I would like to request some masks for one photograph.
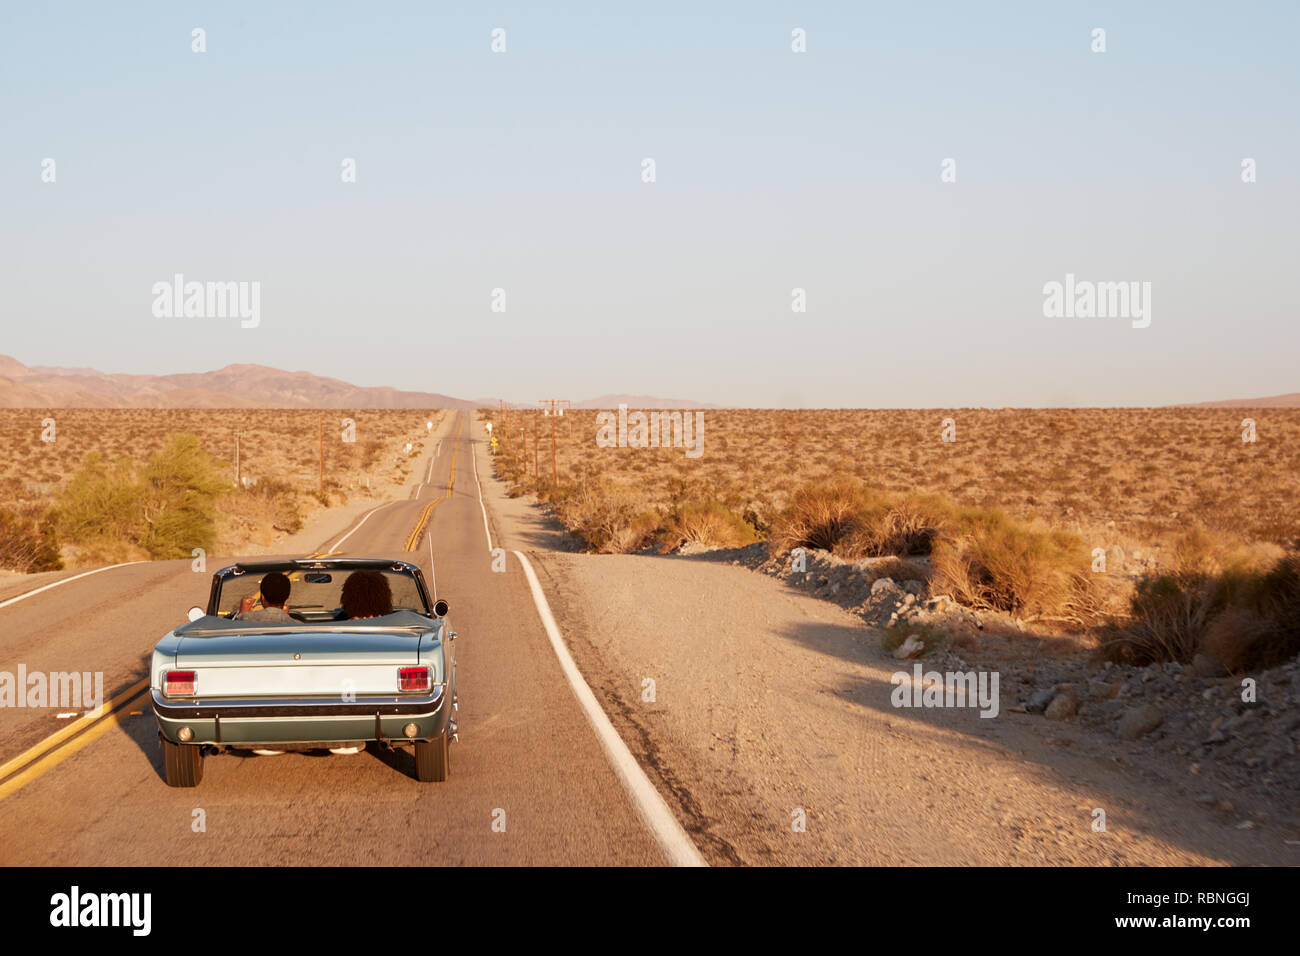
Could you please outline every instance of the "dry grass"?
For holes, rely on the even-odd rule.
[[[1300,409],[964,410],[706,410],[703,456],[689,459],[681,448],[597,448],[595,411],[573,411],[557,422],[558,485],[551,482],[551,421],[532,412],[491,413],[500,439],[496,466],[515,494],[531,492],[552,504],[567,526],[599,551],[643,549],[656,537],[668,549],[691,539],[714,545],[764,536],[778,548],[825,548],[846,559],[886,555],[930,555],[932,593],[947,591],[964,604],[1041,621],[1081,626],[1116,616],[1145,632],[1125,632],[1138,657],[1184,660],[1197,648],[1218,645],[1220,656],[1260,658],[1260,648],[1284,646],[1278,633],[1292,606],[1276,596],[1240,606],[1226,601],[1223,590],[1244,573],[1257,593],[1289,594],[1283,584],[1259,585],[1280,554],[1300,548]],[[1258,442],[1243,443],[1241,420],[1256,421]],[[957,441],[942,441],[944,419],[954,419]]]
[[[803,489],[854,477],[870,489],[922,498],[929,494],[957,506],[995,507],[1011,517],[1078,534],[1089,546],[1108,549],[1112,567],[1152,553],[1193,526],[1294,548],[1300,540],[1300,409],[1168,409],[992,410],[705,410],[704,455],[689,460],[680,448],[597,448],[594,410],[572,411],[558,421],[558,467],[561,486],[600,478],[635,495],[643,510],[666,509],[683,498],[714,499],[741,515],[767,537],[778,516]],[[523,491],[535,491],[551,477],[550,419],[530,413],[511,413],[509,427],[497,429],[503,439],[527,429],[527,453],[516,462],[518,442],[501,444],[498,468]],[[1257,421],[1258,443],[1242,443],[1240,422],[1246,416]],[[957,441],[941,442],[941,422],[955,419]],[[540,431],[538,453],[542,482],[533,475],[533,430]]]
[[[380,497],[392,493],[409,472],[427,437],[425,421],[439,422],[444,413],[409,410],[371,410],[121,409],[0,409],[0,439],[6,451],[0,471],[0,509],[29,516],[46,513],[88,455],[96,452],[107,462],[145,462],[162,447],[170,434],[192,432],[228,478],[230,491],[216,502],[217,552],[230,553],[251,544],[268,547],[279,533],[297,531],[306,516],[356,495]],[[104,544],[63,550],[70,566],[139,555],[123,544]],[[325,493],[318,491],[319,421],[324,420]],[[235,436],[240,435],[240,475],[249,481],[248,487],[235,485]],[[55,419],[55,441],[42,442],[43,419]],[[343,418],[355,420],[355,441],[343,441]],[[404,449],[408,441],[414,445],[409,456]]]

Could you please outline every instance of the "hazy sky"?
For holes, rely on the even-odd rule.
[[[1300,186],[1300,4],[1278,3],[679,3],[518,6],[421,3],[169,3],[0,5],[0,350],[26,363],[145,373],[200,371],[244,361],[472,398],[654,394],[733,405],[911,406],[1155,404],[1300,391]],[[236,318],[155,318],[151,287],[178,272],[189,280],[261,282],[260,325],[245,330]],[[1149,328],[1121,318],[1044,318],[1044,285],[1073,273],[1079,280],[1151,282]],[[1257,183],[1242,183],[1242,159],[1255,159]],[[793,288],[806,289],[807,312],[791,311]],[[341,182],[343,159],[356,159],[356,183]],[[206,30],[206,53],[191,51],[193,28]],[[791,51],[793,29],[805,29],[807,53]],[[491,52],[493,29],[505,29],[506,53]],[[642,159],[654,159],[656,182],[642,182]],[[505,289],[505,313],[491,311],[494,288]],[[955,160],[956,182],[940,182],[946,158]],[[41,182],[44,159],[55,160],[55,182]],[[1105,29],[1105,53],[1092,52],[1096,27]]]

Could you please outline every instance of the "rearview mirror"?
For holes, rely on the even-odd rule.
[[[327,584],[332,582],[332,575],[326,572],[306,572],[303,576],[304,583],[317,584]]]
[[[190,608],[187,614],[188,620],[192,622],[206,615],[205,612],[200,606],[195,606]]]
[[[447,602],[444,600],[439,600],[435,602],[433,610],[436,617],[445,617],[449,609]]]

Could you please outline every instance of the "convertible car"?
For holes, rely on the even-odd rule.
[[[456,633],[448,628],[446,601],[431,602],[420,568],[400,559],[309,559],[234,564],[214,573],[207,608],[191,608],[189,622],[166,634],[153,650],[150,672],[153,704],[163,749],[165,781],[173,787],[193,787],[201,781],[205,755],[233,751],[272,752],[326,750],[354,754],[369,745],[413,751],[416,779],[443,782],[449,773],[449,744],[457,739],[454,647]],[[349,621],[343,614],[341,592],[346,578],[356,571],[378,572],[388,580],[393,613]],[[257,602],[261,577],[275,570],[287,575],[291,585],[285,622],[240,620],[237,612]]]

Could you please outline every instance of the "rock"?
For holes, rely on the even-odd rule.
[[[881,577],[872,582],[871,589],[872,596],[880,592],[886,590],[897,590],[897,585],[892,578],[886,577]]]
[[[924,592],[925,588],[924,582],[914,579],[910,579],[903,582],[902,586],[904,590],[913,595],[918,596]]]
[[[898,659],[908,659],[919,656],[924,650],[924,643],[917,635],[913,634],[908,636],[893,652],[894,657]]]
[[[1115,697],[1119,686],[1100,679],[1094,679],[1089,681],[1088,686],[1090,695],[1095,699],[1111,699]]]
[[[1070,720],[1077,714],[1079,706],[1079,699],[1073,687],[1067,686],[1052,698],[1045,711],[1045,718],[1052,720]]]
[[[1143,704],[1129,708],[1118,720],[1117,732],[1122,739],[1133,740],[1139,739],[1157,728],[1163,723],[1163,716],[1159,710],[1150,704]]]
[[[1026,711],[1030,713],[1040,713],[1044,712],[1052,700],[1056,693],[1055,688],[1044,688],[1034,693],[1025,704]]]
[[[1253,710],[1246,710],[1242,714],[1231,717],[1226,720],[1220,725],[1219,729],[1224,732],[1236,730],[1254,718],[1256,712]]]

